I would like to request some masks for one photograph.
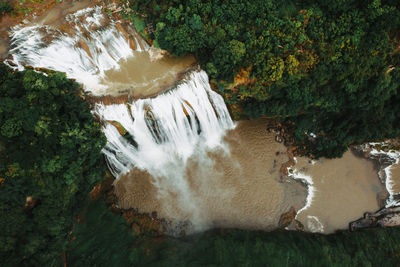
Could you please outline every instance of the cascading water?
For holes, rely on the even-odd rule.
[[[109,105],[97,104],[94,111],[104,121],[115,121],[121,124],[128,134],[128,138],[122,137],[116,127],[110,123],[104,127],[104,132],[108,140],[108,144],[104,150],[114,176],[118,178],[120,174],[127,173],[133,166],[147,171],[155,177],[167,176],[171,177],[184,172],[187,159],[201,146],[212,148],[222,145],[222,138],[226,130],[234,128],[234,124],[230,117],[225,104],[221,96],[211,90],[206,73],[203,71],[191,73],[185,81],[172,90],[160,95],[155,98],[141,99],[129,104]]]
[[[222,97],[211,90],[206,73],[202,71],[198,72],[194,71],[186,79],[175,88],[154,98],[142,99],[127,104],[109,105],[97,104],[94,111],[106,125],[103,130],[107,138],[108,142],[103,151],[107,159],[111,171],[116,178],[129,172],[134,167],[146,171],[154,178],[153,182],[159,190],[161,194],[167,192],[175,192],[178,196],[180,203],[184,204],[186,208],[192,210],[192,219],[198,221],[200,216],[196,212],[196,204],[186,177],[188,159],[195,155],[198,161],[207,156],[207,152],[218,147],[226,151],[228,147],[222,142],[222,138],[227,130],[233,129],[235,125],[231,119]],[[116,129],[115,121],[123,127],[124,136],[120,135],[121,130]]]
[[[66,16],[66,20],[68,32],[62,30],[53,26],[36,24],[30,25],[19,25],[12,29],[10,34],[11,38],[11,47],[10,54],[13,56],[11,60],[6,61],[9,65],[16,66],[21,71],[26,65],[31,66],[45,68],[66,73],[69,78],[75,79],[80,83],[84,85],[86,91],[96,95],[100,95],[106,93],[107,87],[101,84],[101,79],[104,77],[105,71],[112,69],[118,69],[120,60],[133,56],[134,48],[138,51],[149,49],[149,46],[139,38],[132,28],[129,28],[134,38],[129,38],[130,36],[118,26],[117,22],[111,21],[102,11],[102,7],[98,7],[84,9],[72,14]]]
[[[93,111],[105,123],[103,130],[109,142],[103,150],[110,170],[117,179],[134,168],[146,171],[152,176],[153,182],[159,189],[158,195],[169,191],[175,193],[181,205],[185,204],[186,210],[193,210],[190,218],[195,220],[200,216],[196,211],[196,204],[187,179],[187,161],[194,157],[197,161],[208,160],[208,152],[216,148],[226,152],[229,150],[222,139],[226,131],[235,127],[222,97],[211,90],[205,71],[192,71],[180,83],[154,98],[141,99],[124,104],[105,105],[97,102]],[[102,95],[110,93],[109,83],[103,83],[109,70],[118,70],[122,65],[131,77],[136,75],[129,68],[130,62],[143,57],[137,53],[147,53],[151,61],[166,66],[166,60],[159,51],[151,50],[130,25],[125,25],[125,31],[120,21],[115,22],[103,12],[100,6],[79,11],[66,17],[66,22],[69,29],[38,24],[24,24],[16,27],[11,31],[12,47],[10,51],[12,58],[8,60],[8,64],[21,70],[27,65],[65,72],[69,78],[73,78],[83,85],[86,92],[96,95]],[[151,81],[164,80],[158,84],[162,87],[169,84],[164,78],[165,72],[158,78],[151,77]],[[133,82],[131,86],[136,87],[140,82]],[[177,74],[181,71],[175,68],[173,72]],[[148,83],[146,75],[142,84]],[[151,71],[161,70],[156,66]],[[119,79],[113,84],[120,84]],[[120,59],[127,59],[123,63]]]
[[[274,142],[274,135],[265,132],[266,120],[241,121],[236,128],[230,117],[222,97],[211,90],[205,71],[192,71],[176,86],[171,86],[192,63],[188,60],[183,64],[182,59],[166,60],[168,56],[155,49],[149,51],[149,46],[142,40],[131,26],[103,13],[101,6],[85,9],[66,16],[66,25],[51,26],[38,23],[26,23],[14,28],[11,33],[12,43],[11,56],[6,63],[20,70],[27,65],[61,71],[82,84],[86,92],[98,96],[104,95],[141,97],[159,94],[153,98],[130,100],[126,103],[107,105],[97,102],[93,111],[104,123],[103,130],[109,141],[103,151],[112,173],[116,178],[114,191],[118,198],[118,205],[123,208],[136,208],[141,212],[156,212],[171,223],[189,222],[189,231],[203,230],[214,227],[231,227],[257,229],[274,229],[281,214],[293,206],[302,212],[296,218],[306,215],[315,221],[320,219],[327,230],[331,231],[347,225],[348,219],[342,219],[333,227],[326,224],[322,214],[337,214],[335,200],[321,205],[321,212],[317,210],[322,191],[329,193],[335,184],[323,190],[324,181],[319,182],[318,177],[324,177],[319,173],[312,175],[315,184],[308,183],[313,190],[307,199],[307,205],[302,209],[305,193],[293,183],[283,183],[280,168],[288,159],[285,146]],[[359,165],[352,167],[360,160],[349,157],[345,161],[353,160],[351,166],[345,166],[342,170],[363,169]],[[336,181],[342,177],[347,181],[359,182],[361,177],[349,178],[345,174],[328,181]],[[358,192],[355,198],[341,202],[346,204],[360,198],[364,192]],[[376,193],[367,191],[366,195],[376,197]],[[149,92],[147,84],[152,84],[153,88]],[[160,94],[166,88],[171,88],[167,92]],[[363,206],[354,210],[366,210]],[[304,164],[304,173],[309,166]],[[370,199],[360,202],[371,203]],[[105,100],[96,97],[94,101]],[[331,169],[337,170],[333,163]],[[117,98],[111,98],[111,104]],[[181,66],[171,71],[177,65]],[[363,183],[369,185],[369,180]]]
[[[392,168],[399,164],[400,156],[400,152],[392,149],[387,149],[388,143],[382,142],[379,143],[375,142],[370,142],[372,143],[367,143],[360,146],[359,147],[362,151],[367,152],[368,150],[368,157],[378,162],[380,166],[380,170],[378,171],[378,175],[381,182],[385,184],[386,190],[388,191],[389,195],[386,201],[386,208],[388,208],[400,205],[400,192],[394,189],[395,184],[393,180],[392,173]],[[375,147],[377,145],[378,149]],[[385,147],[386,149],[381,149]]]
[[[188,170],[187,165],[191,158],[203,165],[212,161],[207,154],[216,149],[223,154],[229,151],[228,147],[222,139],[227,131],[235,127],[222,97],[211,90],[207,75],[204,71],[192,71],[178,84],[154,98],[141,99],[122,104],[105,105],[101,103],[96,104],[93,111],[105,123],[103,129],[108,141],[103,151],[107,160],[110,170],[117,179],[133,169],[143,170],[151,175],[153,184],[158,188],[157,194],[174,194],[182,209],[190,212],[190,220],[199,221],[196,202],[187,174]],[[12,48],[10,52],[13,58],[8,60],[8,64],[21,70],[27,65],[65,72],[69,78],[74,78],[83,85],[86,92],[97,95],[108,94],[111,89],[102,82],[109,70],[118,70],[122,65],[129,76],[135,76],[128,63],[143,56],[134,53],[148,53],[151,62],[168,66],[162,54],[149,48],[129,25],[122,28],[121,23],[112,21],[103,11],[101,7],[83,9],[67,16],[65,20],[70,30],[37,24],[26,24],[15,27],[11,33]],[[161,73],[160,79],[151,77],[151,81],[164,79],[159,85],[163,89],[168,83],[164,78],[165,73]],[[180,71],[176,68],[174,72],[176,76]],[[151,70],[156,71],[162,69],[157,67]],[[135,82],[132,86],[136,86],[141,82]],[[143,83],[148,82],[146,76]],[[123,63],[120,59],[127,59]]]

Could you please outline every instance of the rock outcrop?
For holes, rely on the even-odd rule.
[[[279,227],[282,228],[288,227],[294,220],[297,213],[294,207],[291,207],[289,211],[285,213],[282,214],[279,221]]]
[[[363,218],[356,221],[350,223],[350,230],[353,231],[360,229],[366,228],[377,227],[391,227],[400,226],[400,206],[395,207],[384,208],[375,213],[365,213]]]

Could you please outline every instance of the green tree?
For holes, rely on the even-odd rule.
[[[0,215],[0,261],[6,265],[25,266],[44,265],[56,266],[61,264],[61,254],[66,248],[68,232],[72,229],[73,216],[85,205],[89,192],[103,177],[105,170],[101,149],[105,144],[105,139],[100,130],[100,125],[93,118],[87,104],[79,96],[81,89],[77,84],[69,80],[62,73],[50,73],[46,76],[31,70],[20,72],[13,72],[4,65],[0,63]]]
[[[0,17],[5,14],[8,13],[10,13],[13,9],[11,5],[6,1],[0,1]]]
[[[338,157],[351,145],[400,135],[398,106],[400,61],[399,53],[400,37],[400,4],[394,1],[372,0],[363,1],[359,0],[317,1],[306,0],[296,1],[259,0],[243,2],[234,0],[202,1],[171,1],[162,3],[157,11],[153,10],[154,1],[135,0],[136,8],[147,15],[148,20],[158,24],[154,37],[161,47],[178,56],[190,53],[195,55],[203,67],[218,83],[232,84],[234,77],[240,74],[242,70],[250,70],[249,81],[222,92],[227,103],[233,106],[241,106],[245,116],[253,118],[267,116],[279,119],[292,127],[295,143],[301,147],[306,146],[306,151],[316,156]],[[315,140],[310,140],[308,133],[315,133]]]

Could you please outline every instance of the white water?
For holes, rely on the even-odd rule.
[[[356,220],[366,211],[375,211],[380,207],[377,198],[382,195],[384,188],[379,181],[372,162],[358,157],[349,150],[340,159],[327,159],[323,158],[313,161],[303,157],[298,158],[294,160],[296,164],[288,169],[289,176],[300,180],[307,186],[308,192],[305,205],[296,213],[296,220],[300,221],[306,230],[313,232],[331,233],[339,229],[344,229],[348,227],[348,222]]]
[[[11,41],[11,48],[10,53],[14,59],[7,61],[11,65],[16,65],[19,70],[23,70],[25,65],[44,68],[67,73],[67,77],[72,78],[84,85],[86,91],[90,92],[96,95],[100,95],[106,93],[107,87],[100,82],[104,76],[105,71],[112,69],[118,69],[120,60],[133,56],[133,51],[130,42],[135,42],[136,50],[142,50],[139,41],[146,51],[149,47],[143,40],[135,40],[128,39],[117,29],[115,21],[110,21],[102,11],[102,7],[94,7],[81,10],[73,14],[67,15],[66,20],[70,28],[71,34],[67,33],[49,25],[33,24],[28,23],[14,27],[10,33]]]
[[[394,184],[392,178],[391,170],[393,166],[399,163],[400,157],[400,152],[393,150],[388,151],[380,150],[376,149],[374,146],[378,145],[382,147],[386,146],[385,142],[378,143],[374,142],[375,143],[368,143],[363,145],[363,151],[370,150],[370,155],[377,156],[384,155],[392,161],[392,164],[382,169],[385,174],[378,173],[381,182],[385,183],[385,187],[389,194],[389,197],[387,198],[385,207],[387,208],[396,206],[400,206],[400,200],[395,200],[396,196],[400,195],[400,193],[393,190]]]
[[[202,220],[197,209],[196,201],[187,179],[187,163],[190,156],[200,162],[206,163],[212,160],[206,154],[214,149],[219,148],[228,153],[229,149],[222,140],[227,130],[232,129],[236,126],[231,119],[222,97],[210,89],[207,74],[203,71],[191,73],[183,82],[174,89],[169,91],[154,98],[142,99],[127,104],[107,105],[97,104],[94,111],[105,124],[103,131],[109,141],[103,150],[112,174],[117,178],[135,168],[146,171],[154,178],[153,183],[158,189],[160,195],[175,192],[181,207],[192,212],[191,222],[196,222],[195,227],[202,228]],[[106,121],[118,121],[130,135],[128,138],[121,136],[117,128]]]
[[[222,97],[211,90],[206,73],[202,71],[192,73],[186,80],[174,89],[160,95],[155,98],[141,99],[129,104],[107,105],[97,104],[94,111],[104,121],[117,121],[127,130],[137,144],[136,147],[120,135],[116,127],[107,123],[103,130],[109,142],[103,151],[107,158],[111,170],[116,178],[120,175],[126,173],[133,167],[148,171],[153,177],[171,177],[184,176],[186,160],[198,150],[210,149],[223,146],[222,138],[227,130],[234,128],[234,124],[230,117]]]
[[[108,141],[103,151],[110,170],[116,179],[134,169],[145,171],[151,175],[152,183],[158,188],[158,195],[173,193],[182,210],[191,211],[190,220],[197,228],[201,228],[202,220],[196,204],[199,198],[194,197],[187,176],[189,159],[196,161],[199,165],[212,167],[214,163],[209,154],[217,150],[222,154],[229,153],[228,145],[222,140],[226,132],[235,127],[222,97],[211,90],[207,74],[203,71],[195,71],[190,74],[174,88],[154,98],[141,99],[125,104],[104,105],[100,103],[96,105],[93,111],[104,123],[103,131]],[[13,58],[6,63],[22,71],[27,65],[65,72],[67,77],[75,79],[84,86],[85,91],[95,95],[109,94],[112,89],[103,83],[107,71],[112,69],[117,70],[121,68],[121,59],[135,58],[140,49],[149,50],[149,46],[136,38],[137,35],[132,28],[128,27],[131,32],[126,33],[117,22],[113,22],[107,15],[103,13],[101,7],[95,7],[82,10],[67,16],[66,20],[71,29],[66,30],[46,25],[27,22],[14,28],[10,33],[12,45],[10,52]],[[118,123],[130,134],[123,137],[117,129]],[[126,71],[130,75],[135,76],[127,65]],[[159,69],[152,69],[153,73]]]
[[[215,225],[261,229],[272,226],[275,214],[288,209],[280,196],[283,192],[269,180],[274,179],[275,160],[264,149],[256,153],[257,147],[266,146],[271,147],[270,143],[259,143],[256,147],[248,148],[245,141],[239,138],[240,143],[231,142],[230,146],[233,156],[243,155],[244,160],[236,162],[227,154],[221,161],[216,160],[216,154],[229,153],[228,145],[223,140],[226,131],[235,127],[230,117],[222,97],[211,90],[205,73],[201,71],[192,73],[176,88],[154,98],[139,100],[125,104],[106,106],[98,103],[94,111],[105,122],[104,131],[108,141],[104,151],[111,172],[117,179],[135,168],[149,173],[149,179],[157,189],[156,197],[164,200],[162,209],[165,214],[171,214],[182,221],[186,220],[194,224],[194,230],[206,229]],[[121,66],[121,59],[133,58],[139,61],[135,51],[148,50],[148,45],[137,38],[127,37],[116,22],[112,21],[102,12],[100,6],[82,10],[66,18],[72,28],[66,31],[46,25],[28,23],[14,28],[11,33],[12,41],[11,53],[14,58],[8,62],[21,70],[25,64],[64,72],[84,85],[86,91],[98,95],[110,93],[110,88],[102,82],[107,71],[114,69],[126,70]],[[305,213],[306,230],[314,232],[325,232],[327,219],[320,216],[321,213],[307,215],[307,211],[318,202],[318,176],[311,176],[300,170],[293,169],[292,178],[303,180],[309,189],[305,206],[297,212],[296,218]],[[124,127],[131,137],[122,137],[117,128],[106,121],[116,121]],[[127,75],[140,75],[127,65]],[[221,168],[228,159],[233,168]],[[246,161],[254,160],[262,163],[248,165]],[[150,51],[150,57],[156,61],[160,59]],[[130,178],[145,179],[147,174]],[[249,149],[256,156],[252,158],[247,153]],[[390,169],[385,169],[386,176],[390,177]],[[329,208],[324,206],[324,213],[329,214]],[[258,136],[265,135],[264,126]],[[151,194],[147,191],[141,190],[141,194]],[[151,68],[150,72],[157,72],[156,68]],[[386,182],[389,191],[390,178]],[[242,171],[241,166],[250,166]],[[205,190],[198,183],[204,183]],[[226,174],[217,173],[228,170]],[[267,164],[273,161],[273,167]],[[156,79],[147,80],[154,83]],[[154,205],[149,211],[155,210]]]
[[[297,211],[295,218],[296,219],[297,219],[299,214],[311,207],[315,194],[315,188],[313,180],[311,176],[306,174],[299,171],[295,168],[291,166],[292,167],[288,167],[288,176],[296,180],[300,180],[302,182],[307,186],[308,192],[305,205],[301,209]],[[324,227],[321,223],[316,216],[307,216],[308,219],[307,222],[308,229],[312,232],[322,232],[324,231]],[[297,159],[295,157],[294,159],[295,163],[297,163]],[[313,160],[312,165],[316,164]]]

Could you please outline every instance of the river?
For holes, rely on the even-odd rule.
[[[114,186],[120,208],[135,208],[144,213],[157,212],[158,216],[167,220],[170,233],[175,234],[183,230],[189,233],[219,227],[271,230],[277,228],[280,216],[292,207],[297,211],[296,219],[301,222],[305,230],[313,232],[331,233],[339,229],[346,229],[349,222],[362,216],[364,212],[378,210],[380,203],[378,199],[385,191],[372,162],[356,156],[349,150],[341,159],[311,161],[306,158],[297,158],[290,178],[280,172],[281,165],[289,160],[285,146],[275,142],[275,135],[266,131],[267,119],[232,122],[221,97],[209,88],[207,75],[202,71],[192,70],[184,74],[195,62],[192,56],[177,59],[158,49],[150,48],[133,26],[116,15],[108,15],[99,7],[93,7],[86,1],[59,6],[44,14],[12,29],[10,33],[11,41],[10,58],[6,61],[9,65],[21,70],[27,65],[61,71],[82,84],[87,93],[96,96],[113,96],[128,95],[133,98],[106,106],[99,100],[95,110],[104,123],[104,131],[108,139],[108,145],[104,150],[110,169],[116,178]],[[400,166],[393,169],[393,180],[400,179]],[[122,127],[117,131],[116,122]]]
[[[216,227],[231,227],[247,229],[260,229],[271,230],[276,228],[280,215],[292,206],[300,209],[304,204],[304,200],[307,194],[305,188],[295,182],[289,183],[280,183],[280,165],[288,160],[285,147],[281,144],[275,142],[273,134],[266,134],[265,128],[266,120],[259,120],[243,121],[239,122],[235,129],[228,131],[224,139],[230,150],[229,154],[217,149],[207,151],[207,156],[202,158],[195,154],[190,158],[186,168],[185,179],[189,185],[190,194],[194,200],[194,205],[188,205],[178,197],[179,192],[171,181],[164,183],[155,183],[151,176],[136,169],[118,179],[115,183],[115,192],[119,200],[119,205],[124,208],[135,207],[140,211],[150,213],[155,210],[160,217],[168,219],[174,226],[185,220],[195,225],[195,230],[204,230]]]

